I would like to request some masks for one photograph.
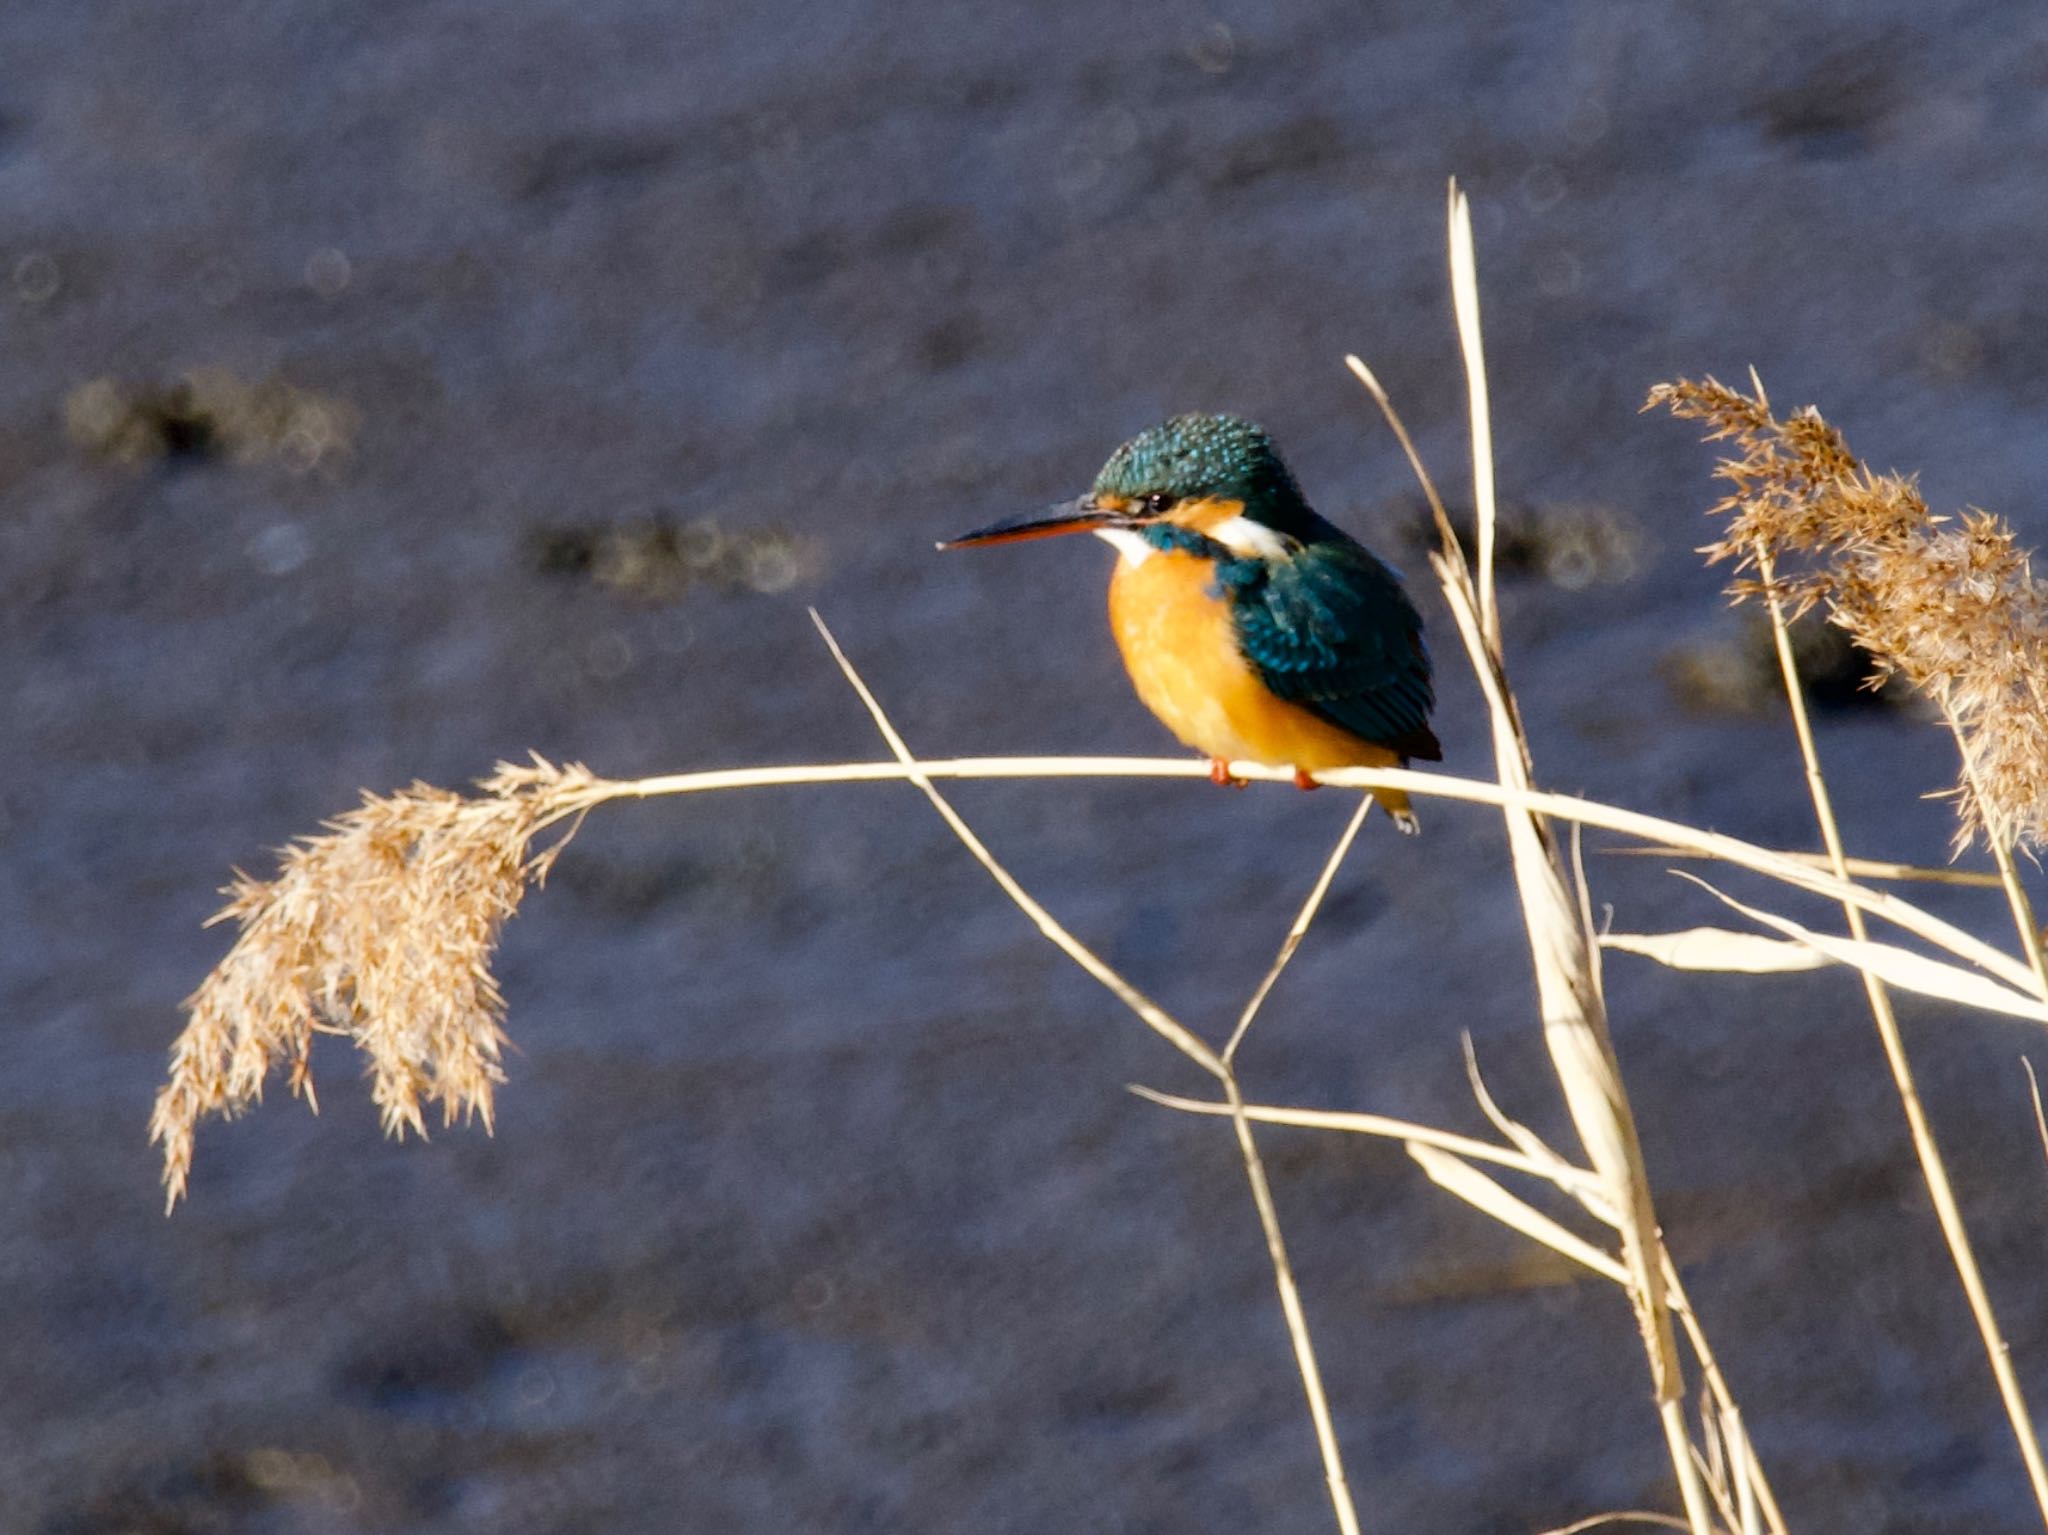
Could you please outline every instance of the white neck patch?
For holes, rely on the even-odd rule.
[[[1242,514],[1228,518],[1208,529],[1207,536],[1224,546],[1237,556],[1272,559],[1286,558],[1292,551],[1291,543],[1278,532]]]
[[[1137,566],[1157,552],[1141,533],[1129,528],[1119,527],[1100,527],[1093,530],[1097,536],[1112,544],[1119,551],[1120,563],[1130,566]]]

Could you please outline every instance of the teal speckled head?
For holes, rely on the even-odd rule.
[[[1099,473],[1093,485],[1093,496],[1135,503],[1157,494],[1178,501],[1213,497],[1244,502],[1246,513],[1271,526],[1284,527],[1309,514],[1301,491],[1265,430],[1250,421],[1229,415],[1182,414],[1144,432],[1117,448]]]

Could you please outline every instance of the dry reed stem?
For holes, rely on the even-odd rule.
[[[2044,1112],[2043,1098],[2036,1072],[2030,1059],[2022,1055],[2021,1061],[2027,1078],[2038,1138],[2043,1148],[2044,1157],[2048,1157],[2048,1112]]]
[[[1694,1451],[1695,1462],[1705,1486],[1726,1529],[1738,1535],[1755,1535],[1743,1525],[1734,1490],[1729,1484],[1730,1452],[1723,1439],[1722,1425],[1710,1408],[1708,1400],[1702,1395],[1698,1409],[1700,1447]]]
[[[1886,985],[1866,968],[1861,973],[1866,998],[1905,1113],[1909,1131],[1938,1220],[1990,1364],[1999,1394],[2029,1477],[2036,1504],[2048,1523],[2048,1474],[2021,1387],[1979,1267],[1940,1149],[1918,1091]],[[1847,861],[1798,675],[1784,602],[1775,580],[1775,563],[1770,547],[1759,538],[1753,555],[1768,608],[1783,683],[1817,822],[1837,877],[1846,877]],[[1869,941],[1863,912],[1847,902],[1842,906],[1852,939]],[[1971,748],[1957,725],[1957,741],[1967,763]]]
[[[1263,1161],[1256,1147],[1234,1069],[1227,1058],[1217,1056],[1190,1031],[1149,1002],[1028,895],[927,778],[916,774],[912,779],[975,858],[1051,941],[1185,1054],[1219,1077],[1224,1089],[1239,1150],[1262,1229],[1286,1325],[1308,1406],[1340,1535],[1359,1535],[1359,1524],[1311,1336]],[[812,621],[899,763],[913,770],[917,764],[903,739],[816,611],[811,609]],[[1370,803],[1367,799],[1328,864],[1298,925],[1307,926]],[[1294,950],[1285,944],[1275,970],[1282,969]]]
[[[1262,1227],[1293,1350],[1309,1405],[1328,1490],[1341,1535],[1358,1535],[1359,1525],[1297,1284],[1292,1271],[1265,1168],[1252,1135],[1239,1084],[1233,1071],[1223,1082],[1231,1110],[1230,1117]]]
[[[1666,1250],[1664,1257],[1666,1286],[1672,1305],[1700,1367],[1707,1391],[1725,1422],[1732,1421],[1741,1432],[1743,1476],[1739,1501],[1744,1508],[1754,1504],[1774,1535],[1787,1535],[1788,1528],[1762,1466],[1755,1455],[1730,1388],[1683,1284],[1675,1263]],[[1745,1533],[1752,1526],[1745,1520]]]
[[[1460,1040],[1468,1083],[1480,1110],[1502,1135],[1527,1156],[1546,1165],[1544,1175],[1560,1189],[1574,1196],[1606,1226],[1617,1227],[1620,1220],[1606,1196],[1604,1181],[1596,1174],[1572,1164],[1527,1126],[1504,1113],[1483,1079],[1469,1031],[1461,1031]]]
[[[1085,946],[1015,880],[930,781],[815,609],[809,615],[836,662],[899,762],[963,844],[1047,938],[1151,1028],[1200,1067],[1226,1081],[1230,1070],[1212,1049]]]
[[[1572,1189],[1599,1190],[1601,1182],[1593,1172],[1574,1166],[1546,1148],[1542,1154],[1505,1147],[1410,1121],[1367,1113],[1247,1103],[1242,1112],[1253,1122],[1366,1135],[1435,1147],[1469,1159],[1493,1163]],[[1227,1102],[1206,1101],[1165,1093],[1140,1084],[1127,1084],[1128,1090],[1147,1101],[1185,1113],[1226,1117],[1233,1111]]]
[[[1725,835],[1583,797],[1546,791],[1512,789],[1495,782],[1406,769],[1352,768],[1325,771],[1318,778],[1326,786],[1368,789],[1383,787],[1418,795],[1532,812],[1543,817],[1612,831],[1681,855],[1721,860],[1828,899],[1853,902],[1866,912],[1913,933],[2021,989],[2035,991],[2037,984],[2029,966],[1899,897],[1837,878],[1806,854],[1787,854]],[[933,779],[1022,779],[1092,777],[1171,778],[1208,781],[1210,769],[1198,759],[1072,756],[1000,756],[918,760],[914,769],[896,761],[817,764],[700,771],[621,781],[598,780],[564,813],[579,813],[608,800],[827,783],[907,781],[920,773]],[[1253,782],[1292,784],[1291,771],[1250,762],[1229,763],[1231,776]]]
[[[1451,562],[1462,566],[1465,562],[1463,547],[1436,486],[1388,393],[1366,363],[1355,354],[1345,354],[1344,363],[1371,396],[1403,451],[1430,508],[1442,551]]]
[[[1679,1485],[1688,1523],[1694,1535],[1715,1535],[1713,1521],[1699,1468],[1698,1459],[1685,1421],[1683,1399],[1660,1401],[1657,1406],[1661,1426],[1665,1434],[1668,1452],[1679,1472]]]
[[[1584,826],[1574,823],[1570,828],[1572,861],[1571,866],[1571,886],[1576,896],[1582,941],[1590,955],[1590,970],[1599,1002],[1604,1014],[1606,1002],[1604,987],[1604,959],[1600,951],[1602,922],[1595,916],[1585,861]],[[1471,1053],[1469,1036],[1465,1039],[1469,1057]],[[1476,1073],[1476,1056],[1472,1062]]]
[[[1504,819],[1535,972],[1544,1035],[1575,1128],[1621,1219],[1623,1263],[1685,1511],[1694,1535],[1709,1535],[1711,1519],[1677,1403],[1683,1393],[1683,1376],[1662,1279],[1661,1245],[1634,1123],[1607,1033],[1595,946],[1589,943],[1547,827],[1526,811],[1508,810]],[[1469,204],[1452,181],[1448,213],[1452,295],[1470,403],[1475,512],[1481,553],[1477,585],[1449,537],[1432,561],[1488,706],[1500,787],[1527,793],[1533,776],[1528,743],[1505,671],[1490,558],[1495,518],[1492,447]],[[1441,527],[1448,525],[1433,483],[1399,425],[1395,426]],[[1353,366],[1391,422],[1398,416],[1367,368]]]
[[[1663,1248],[1637,1132],[1608,1032],[1598,973],[1599,950],[1588,942],[1553,841],[1544,826],[1527,812],[1509,811],[1504,818],[1534,966],[1544,1034],[1577,1133],[1621,1220],[1623,1262],[1685,1510],[1696,1535],[1707,1535],[1711,1524],[1682,1418],[1683,1376],[1663,1281]],[[1468,383],[1473,463],[1473,498],[1482,554],[1476,589],[1470,572],[1445,549],[1433,561],[1488,701],[1499,782],[1527,790],[1533,777],[1529,748],[1507,677],[1489,558],[1495,512],[1490,420],[1469,203],[1453,181],[1449,193],[1450,256],[1453,302]]]
[[[1736,1528],[1744,1535],[1760,1535],[1763,1525],[1760,1493],[1768,1492],[1760,1478],[1752,1474],[1754,1449],[1739,1409],[1731,1403],[1720,1409],[1721,1436],[1728,1446],[1730,1464],[1727,1479],[1736,1489]],[[1777,1525],[1773,1508],[1773,1523],[1782,1535],[1782,1527]]]
[[[2002,888],[2004,881],[1996,872],[1930,867],[1862,857],[1845,857],[1840,871],[1844,878],[1905,883],[1919,882],[1988,889]],[[1674,847],[1644,846],[1599,849],[1606,856],[1652,857],[1666,859],[1691,859],[1705,856],[1687,849]],[[1837,865],[1827,854],[1777,850],[1777,857],[1833,872]]]
[[[2041,933],[2010,847],[2002,840],[1991,838],[1991,846],[1999,878],[2007,896],[2008,905],[2025,953],[2044,994],[2048,994],[2048,956],[2044,956]],[[1987,792],[1977,760],[1979,753],[1975,743],[1952,708],[1944,706],[1944,719],[1956,744],[1972,799],[1982,800]]]

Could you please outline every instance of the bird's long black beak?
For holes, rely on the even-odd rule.
[[[1101,505],[1091,496],[1084,496],[1039,512],[1008,519],[936,544],[939,550],[1012,542],[1133,525],[1133,520],[1123,509]]]

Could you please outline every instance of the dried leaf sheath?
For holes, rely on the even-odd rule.
[[[1952,519],[1931,514],[1911,478],[1873,472],[1853,456],[1840,434],[1809,406],[1780,421],[1765,402],[1709,379],[1657,386],[1648,401],[1708,425],[1707,440],[1730,440],[1739,450],[1715,471],[1732,489],[1712,510],[1729,517],[1721,539],[1705,552],[1748,571],[1762,549],[1779,564],[1778,586],[1796,614],[1819,603],[1886,672],[1897,670],[1956,724],[1968,761],[1958,789],[1961,844],[1984,832],[1998,845],[2038,847],[2048,838],[2048,596],[2031,576],[2030,558],[2004,520],[1977,510]],[[1760,590],[1753,580],[1741,580],[1732,589],[1739,599]]]
[[[150,1139],[163,1145],[168,1203],[173,1207],[187,1185],[197,1122],[210,1112],[231,1115],[259,1100],[269,1072],[286,1063],[291,1090],[316,1104],[308,1056],[315,1029],[348,1035],[367,1056],[373,1095],[387,1133],[425,1132],[422,1104],[440,1104],[444,1123],[475,1116],[489,1126],[500,1065],[504,1001],[489,966],[504,921],[515,912],[528,883],[541,881],[566,838],[530,855],[534,835],[602,796],[596,781],[582,767],[559,768],[538,759],[529,767],[502,766],[473,799],[422,783],[384,798],[366,794],[363,805],[282,851],[278,875],[267,882],[239,876],[215,921],[235,920],[242,930],[233,948],[185,1004],[187,1023],[171,1050],[171,1072],[154,1105]]]

